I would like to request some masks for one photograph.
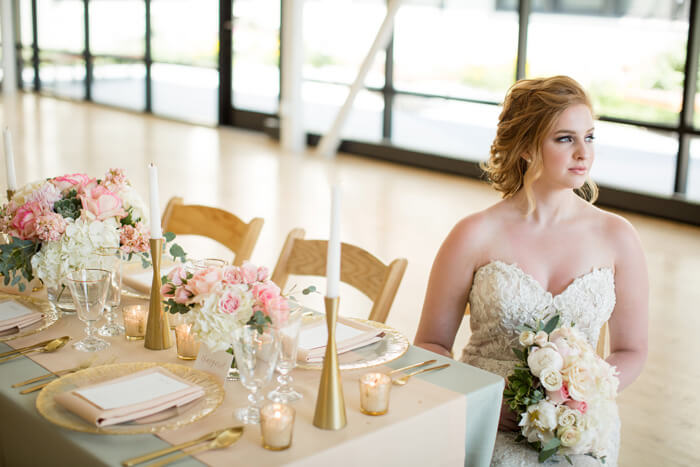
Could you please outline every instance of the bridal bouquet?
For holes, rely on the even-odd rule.
[[[605,462],[605,442],[609,439],[613,425],[614,402],[617,392],[618,382],[616,369],[598,356],[581,332],[570,326],[558,326],[560,317],[556,315],[545,323],[539,322],[536,328],[527,327],[520,333],[519,342],[522,347],[513,349],[521,364],[508,377],[504,398],[514,412],[519,415],[521,431],[517,440],[525,441],[538,451],[540,463],[557,454],[562,455],[571,463],[569,455],[586,454]]]
[[[162,278],[161,294],[164,299],[165,310],[173,314],[177,313],[184,314],[186,321],[193,323],[192,329],[198,339],[213,351],[229,349],[233,338],[233,332],[236,328],[247,324],[257,326],[259,332],[269,325],[281,325],[288,319],[289,307],[287,299],[281,295],[279,287],[268,279],[268,270],[264,267],[258,267],[248,261],[241,266],[211,266],[193,272],[182,266],[177,266]]]
[[[10,236],[11,242],[0,246],[0,272],[4,277],[5,285],[17,286],[21,292],[27,287],[21,280],[31,281],[36,275],[49,288],[59,288],[62,278],[72,271],[86,266],[92,255],[101,248],[120,247],[127,255],[141,254],[144,261],[148,255],[150,234],[147,226],[147,211],[143,200],[133,188],[122,169],[111,169],[102,180],[80,173],[60,176],[28,184],[20,188],[7,203],[0,207],[0,232]],[[184,259],[184,252],[180,246],[172,244],[170,250],[171,255]],[[171,241],[175,235],[167,234],[166,240]]]

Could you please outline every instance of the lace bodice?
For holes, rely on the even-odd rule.
[[[611,268],[595,269],[573,280],[563,292],[553,295],[542,287],[538,281],[514,264],[508,264],[498,260],[487,263],[476,271],[469,296],[471,337],[462,357],[465,362],[500,375],[505,378],[509,375],[517,363],[512,348],[517,346],[521,325],[533,325],[557,311],[564,322],[572,323],[585,334],[590,344],[595,348],[601,327],[609,318],[615,306],[614,272]],[[536,452],[528,447],[515,441],[515,433],[498,432],[491,465],[504,466],[523,466],[538,465]],[[609,441],[609,455],[607,466],[616,466],[619,446],[619,420],[616,421],[615,434]],[[599,465],[598,461],[588,456],[572,456],[573,464],[577,466]]]

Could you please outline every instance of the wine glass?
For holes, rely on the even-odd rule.
[[[120,304],[122,283],[122,269],[123,251],[118,247],[104,247],[98,249],[94,257],[94,267],[109,271],[111,275],[106,302],[106,311],[105,313],[106,323],[98,329],[98,333],[102,336],[115,336],[122,335],[126,332],[123,326],[117,322],[117,308]]]
[[[288,374],[293,370],[296,365],[297,352],[299,336],[302,323],[302,316],[301,307],[291,311],[286,322],[278,327],[279,338],[280,342],[280,353],[277,364],[277,371],[279,375],[277,378],[279,385],[267,395],[268,399],[276,402],[287,403],[301,399],[303,395],[294,389],[291,385],[293,378]]]
[[[245,424],[258,424],[260,419],[260,406],[263,399],[259,394],[259,390],[270,382],[273,373],[276,366],[279,353],[279,341],[276,330],[267,329],[261,332],[254,325],[246,325],[234,330],[233,346],[241,381],[244,387],[249,390],[248,399],[251,405],[236,410],[236,417]]]
[[[69,273],[66,279],[67,284],[70,289],[79,319],[86,323],[86,337],[79,341],[74,343],[73,347],[80,351],[93,352],[108,348],[110,344],[94,335],[93,324],[102,316],[111,278],[111,272],[103,269],[82,269]]]

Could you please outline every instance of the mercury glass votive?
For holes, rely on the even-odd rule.
[[[177,356],[179,359],[186,360],[192,360],[196,359],[199,350],[200,344],[192,332],[192,323],[183,323],[176,326],[175,331],[176,338]]]
[[[360,393],[360,399],[361,411],[366,414],[375,416],[385,414],[388,410],[391,385],[391,379],[388,375],[381,373],[366,373],[359,379]]]
[[[260,412],[260,423],[263,447],[266,449],[275,451],[287,449],[291,446],[295,415],[295,410],[291,407],[287,405],[279,403],[272,403],[264,406]]]
[[[134,305],[130,306],[123,307],[123,315],[126,340],[140,340],[144,339],[146,328],[148,312],[148,306],[140,305]]]

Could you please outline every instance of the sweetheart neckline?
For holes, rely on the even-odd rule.
[[[516,263],[509,263],[499,260],[492,260],[476,269],[475,276],[482,269],[495,264],[500,264],[516,270],[521,274],[537,285],[540,290],[552,297],[553,299],[563,295],[576,283],[597,272],[606,270],[612,273],[613,269],[608,266],[593,268],[590,271],[575,277],[574,277],[562,291],[555,295],[544,287],[534,276],[524,270]]]

